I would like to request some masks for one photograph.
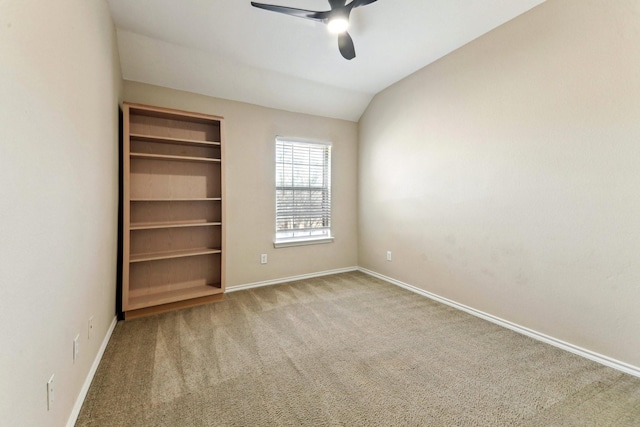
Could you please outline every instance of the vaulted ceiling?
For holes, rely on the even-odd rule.
[[[253,8],[248,0],[108,0],[117,31],[123,79],[146,83],[275,108],[335,118],[357,121],[375,94],[401,79],[539,4],[545,0],[380,0],[352,11],[350,33],[354,41],[357,57],[348,62],[338,53],[337,36],[328,32],[324,24]],[[329,10],[328,0],[260,0],[267,3],[312,10]]]

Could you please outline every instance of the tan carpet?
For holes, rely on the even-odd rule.
[[[76,426],[521,426],[640,426],[640,380],[539,342],[363,274],[354,272],[227,294],[223,302],[147,318],[118,323],[82,409]]]

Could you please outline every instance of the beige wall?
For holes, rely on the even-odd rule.
[[[101,0],[61,0],[57,1],[25,0],[0,1],[0,342],[0,424],[4,426],[61,426],[65,424],[115,314],[117,198],[117,106],[121,82],[114,29],[106,3]],[[55,374],[56,400],[52,410],[47,412],[46,383],[51,374]],[[80,334],[80,353],[76,364],[72,363],[72,340]],[[94,316],[94,332],[91,340],[86,339],[89,316]]]
[[[640,48],[640,3],[636,1],[550,0],[378,94],[360,121],[359,265],[501,318],[635,366],[640,366],[640,261]],[[393,262],[385,261],[386,250],[393,250]]]
[[[357,178],[357,123],[294,113],[209,97],[125,80],[124,97],[126,101],[162,106],[223,116],[225,120],[226,174],[226,232],[227,238],[226,283],[229,287],[317,272],[357,266],[357,214],[356,210]],[[275,229],[275,139],[277,135],[298,137],[332,142],[332,232],[336,240],[329,244],[273,249]],[[259,256],[263,253],[268,254],[268,264],[261,265]]]

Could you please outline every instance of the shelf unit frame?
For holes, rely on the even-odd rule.
[[[221,300],[225,289],[226,240],[225,221],[224,118],[217,116],[125,102],[123,106],[123,247],[122,307],[124,318],[128,319]],[[208,245],[214,241],[213,247],[184,247],[199,240],[207,240]],[[202,194],[191,194],[195,182]],[[132,146],[139,147],[142,143],[143,150],[132,151]],[[187,154],[176,154],[172,152],[183,149]],[[194,165],[192,174],[185,163]],[[144,217],[146,212],[152,212],[151,219]],[[143,239],[140,233],[152,233]],[[145,279],[136,283],[141,274]],[[132,210],[136,219],[132,222]]]

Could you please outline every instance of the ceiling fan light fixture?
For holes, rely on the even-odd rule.
[[[347,19],[343,17],[335,17],[330,20],[327,24],[328,30],[332,33],[338,34],[347,31],[349,27],[349,23]]]
[[[338,48],[343,58],[350,60],[356,57],[355,49],[353,41],[347,30],[349,29],[349,19],[351,11],[356,8],[368,5],[378,0],[328,0],[332,9],[325,11],[317,11],[301,9],[291,7],[260,3],[251,0],[251,5],[257,8],[301,18],[312,20],[327,25],[329,31],[333,33],[337,33]]]

